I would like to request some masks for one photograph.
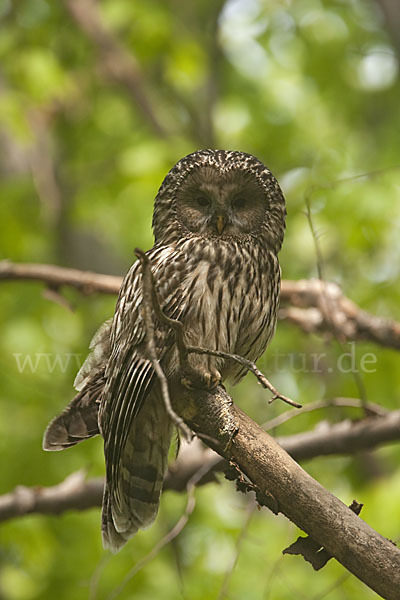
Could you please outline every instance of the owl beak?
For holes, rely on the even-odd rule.
[[[217,231],[219,235],[221,234],[225,226],[226,222],[225,216],[221,214],[218,214],[216,217],[216,225]]]

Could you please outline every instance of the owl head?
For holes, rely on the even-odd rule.
[[[278,252],[282,244],[285,226],[286,211],[284,197],[277,181],[265,165],[252,155],[236,151],[210,150],[201,150],[185,156],[172,168],[165,178],[156,197],[153,218],[153,227],[156,243],[169,244],[183,237],[197,236],[216,240],[234,240],[239,243],[249,241],[261,243],[272,251]]]

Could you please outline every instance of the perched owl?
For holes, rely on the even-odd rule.
[[[170,317],[181,320],[188,344],[240,355],[254,361],[263,353],[274,332],[279,298],[280,270],[277,256],[283,241],[286,214],[284,197],[274,176],[256,157],[238,151],[202,150],[184,157],[168,173],[155,199],[153,226],[155,241],[153,248],[147,252],[163,311]],[[142,296],[140,263],[136,261],[127,273],[121,287],[114,317],[100,328],[90,345],[92,351],[76,378],[75,385],[79,392],[62,414],[49,425],[44,438],[44,449],[61,450],[99,433],[103,436],[106,467],[106,482],[103,502],[102,529],[104,546],[116,552],[133,534],[153,521],[157,513],[173,428],[165,408],[156,376],[146,353],[145,331],[141,310]],[[236,384],[246,372],[240,364],[214,357],[190,354],[190,364],[209,388],[225,380]],[[170,382],[180,377],[178,357],[173,332],[164,324],[156,323],[156,342],[159,361]]]

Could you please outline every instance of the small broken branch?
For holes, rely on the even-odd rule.
[[[331,558],[333,558],[331,554],[323,547],[309,536],[305,537],[299,536],[295,542],[283,550],[283,554],[300,555],[308,562],[312,565],[313,569],[317,571],[324,567]],[[363,504],[358,503],[355,499],[349,507],[356,515],[360,514],[363,507]]]

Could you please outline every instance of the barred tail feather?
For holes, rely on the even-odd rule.
[[[163,483],[168,464],[168,455],[172,434],[172,425],[166,413],[163,401],[155,395],[150,395],[134,421],[131,432],[122,452],[117,476],[114,469],[109,471],[115,475],[111,480],[107,477],[103,502],[102,525],[103,546],[116,553],[139,529],[147,528],[153,522],[157,515]]]

